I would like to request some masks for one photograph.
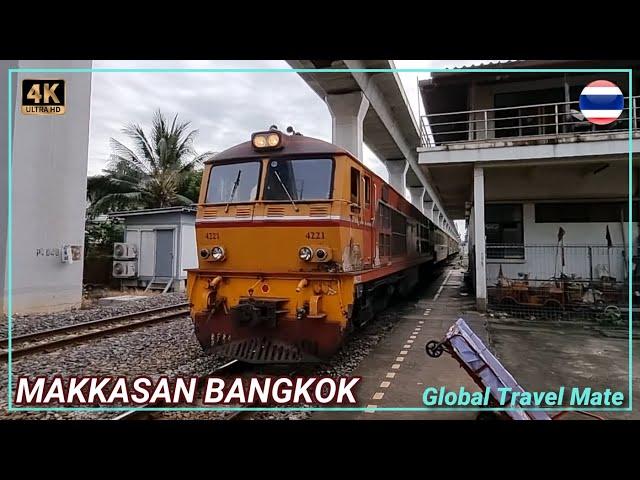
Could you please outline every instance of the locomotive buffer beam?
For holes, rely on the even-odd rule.
[[[260,326],[268,328],[276,328],[278,315],[287,313],[287,310],[282,308],[282,304],[290,300],[286,298],[265,298],[241,297],[238,305],[231,307],[231,316],[232,320],[237,327],[244,327],[255,328]]]

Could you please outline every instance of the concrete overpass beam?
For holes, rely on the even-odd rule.
[[[330,94],[325,97],[325,101],[330,111],[332,118],[332,143],[333,143],[349,151],[361,161],[363,160],[363,124],[364,118],[369,107],[369,102],[362,92],[353,92],[344,94]]]

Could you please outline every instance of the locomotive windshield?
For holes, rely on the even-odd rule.
[[[238,203],[255,201],[257,197],[260,168],[260,161],[251,161],[247,162],[219,165],[214,166],[211,171],[206,198],[206,203]]]
[[[333,164],[333,159],[323,158],[325,159],[269,159],[263,200],[274,200],[289,201],[290,197],[294,200],[322,200],[331,198],[331,184]]]

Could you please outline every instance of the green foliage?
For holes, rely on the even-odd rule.
[[[104,221],[99,221],[88,219],[85,225],[85,247],[84,249],[86,257],[101,255],[110,255],[113,249],[114,242],[122,242],[124,238],[124,229],[122,224],[118,221],[114,219],[109,218]]]
[[[89,177],[87,186],[88,214],[90,218],[102,213],[124,210],[159,208],[182,205],[189,205],[198,201],[199,184],[202,174],[202,161],[211,155],[211,151],[198,156],[193,147],[193,140],[197,134],[197,130],[188,131],[189,122],[178,123],[176,114],[170,124],[166,119],[159,110],[154,113],[150,134],[146,134],[140,125],[132,124],[125,127],[122,132],[129,137],[133,145],[132,149],[115,139],[111,138],[112,156],[102,175]]]

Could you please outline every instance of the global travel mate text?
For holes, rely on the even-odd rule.
[[[515,391],[508,387],[502,387],[492,391],[488,386],[484,391],[470,392],[463,387],[454,391],[448,390],[444,387],[429,387],[424,390],[422,399],[425,406],[458,407],[491,406],[493,398],[493,404],[502,407],[510,408],[515,407],[537,407],[541,408],[558,407],[619,407],[624,405],[625,399],[624,393],[610,389],[596,390],[589,387],[582,388],[578,387],[568,388],[563,386],[555,391],[543,391],[525,392]]]

